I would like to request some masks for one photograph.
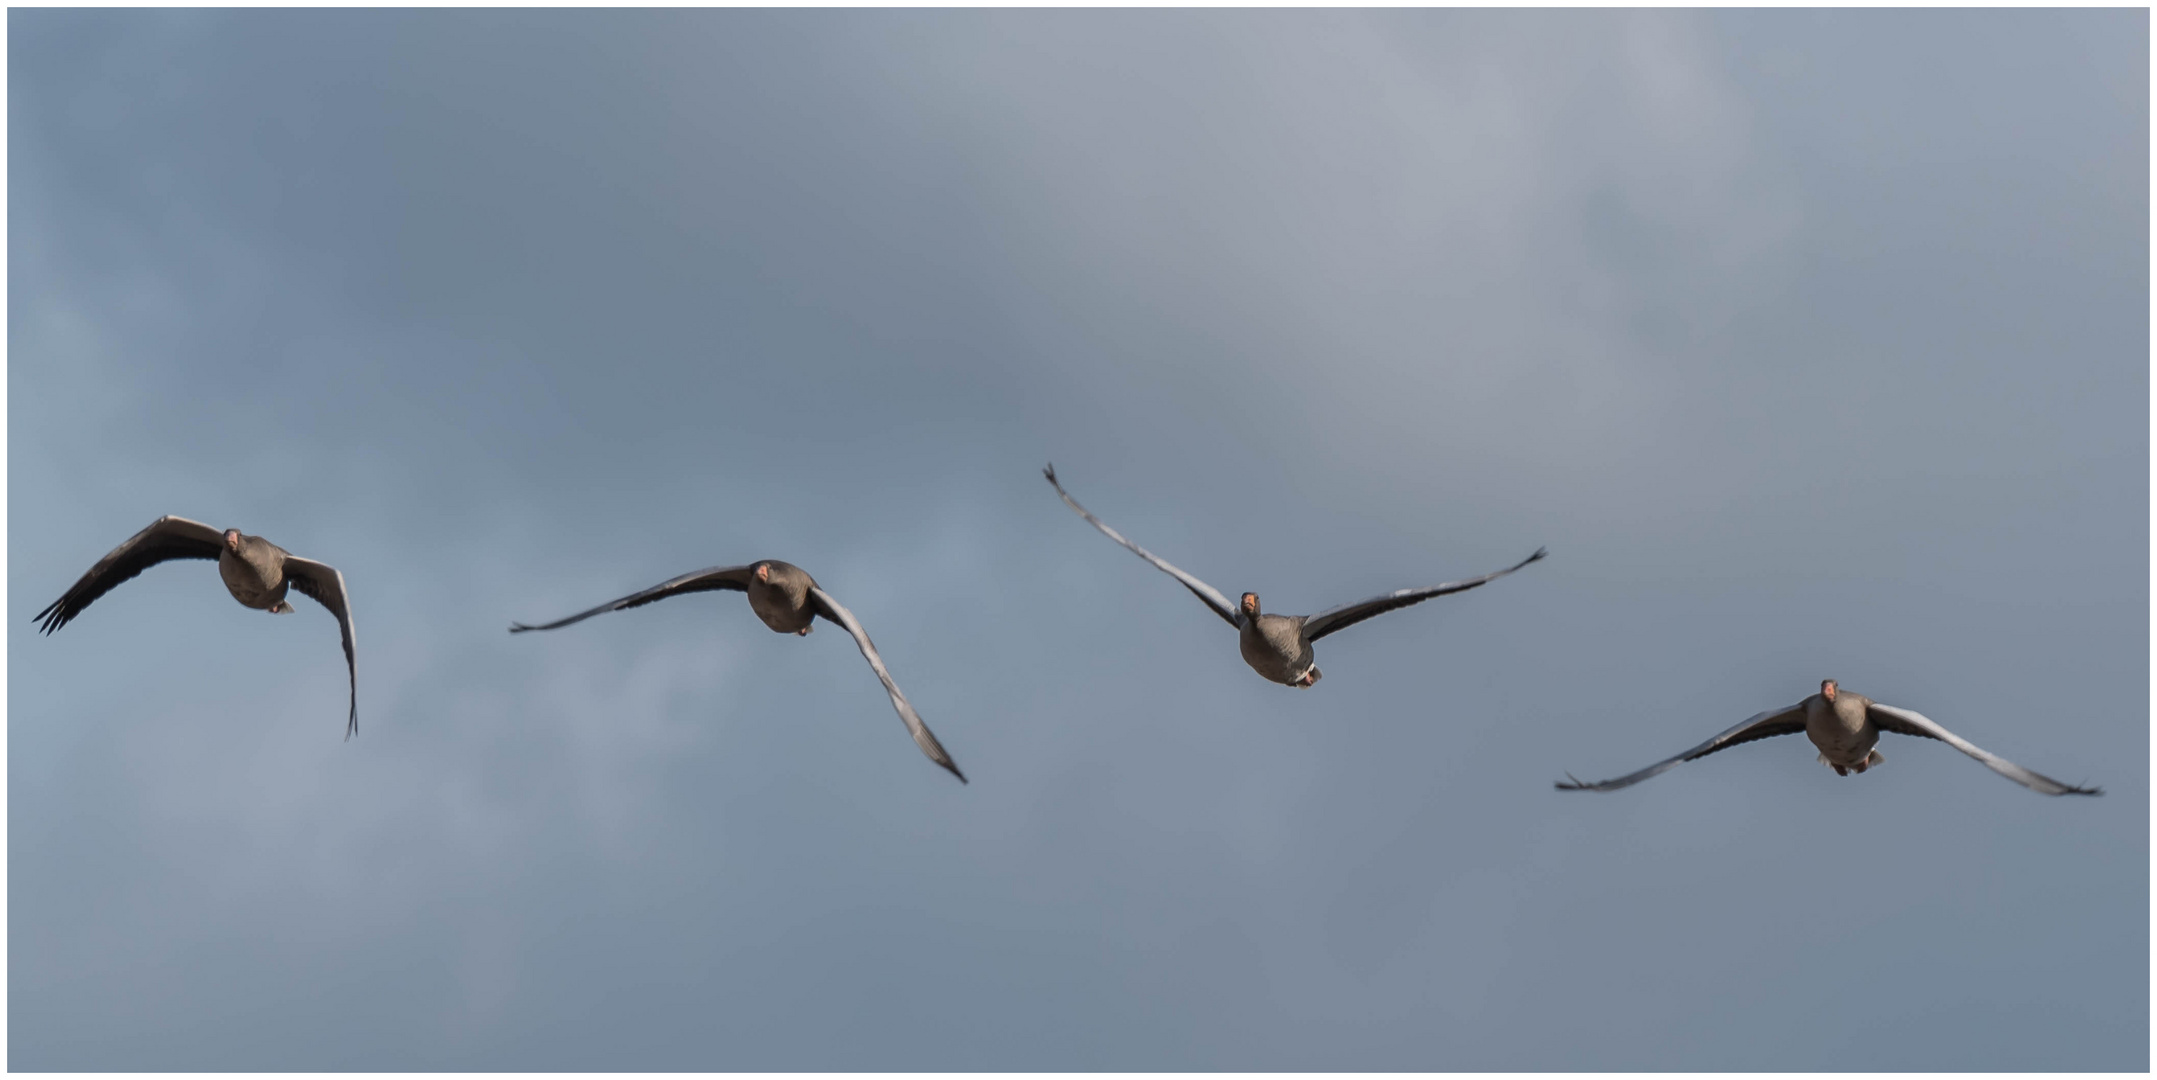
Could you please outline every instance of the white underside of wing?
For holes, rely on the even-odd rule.
[[[1120,534],[1081,505],[1063,489],[1051,466],[1043,472],[1065,503],[1101,532],[1160,570],[1174,577],[1196,593],[1230,623],[1240,629],[1243,621],[1238,609],[1219,591],[1203,581],[1158,557]]]
[[[1660,774],[1682,763],[1718,749],[1732,742],[1756,726],[1786,721],[1803,707],[1801,705],[1761,712],[1692,748],[1630,774],[1602,782],[1561,784],[1561,789],[1607,791],[1627,787]]]
[[[1910,725],[1955,748],[1999,774],[2040,793],[2051,795],[2074,794],[2098,794],[2098,790],[2061,783],[1993,754],[1958,736],[1923,715],[1913,711],[1874,702],[1870,707]]]
[[[965,783],[964,776],[895,683],[865,630],[852,612],[821,588],[812,587],[810,593],[824,613],[828,614],[848,632],[886,690],[893,706],[904,722],[917,745],[931,760],[950,771]]]

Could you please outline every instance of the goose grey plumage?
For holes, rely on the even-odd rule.
[[[966,783],[964,775],[896,685],[862,625],[854,615],[820,587],[808,573],[789,563],[769,559],[739,566],[710,568],[690,573],[555,622],[538,625],[511,623],[511,633],[556,629],[607,612],[640,606],[678,595],[708,591],[737,591],[746,593],[751,610],[775,633],[810,634],[813,620],[820,616],[848,631],[881,683],[919,748],[928,758]]]
[[[1257,593],[1242,593],[1238,607],[1231,607],[1222,593],[1122,536],[1086,509],[1063,489],[1051,463],[1043,472],[1065,504],[1107,536],[1173,577],[1239,632],[1239,652],[1252,669],[1271,682],[1307,689],[1323,676],[1316,665],[1312,642],[1374,616],[1440,596],[1468,590],[1509,574],[1548,555],[1543,547],[1513,566],[1478,577],[1417,588],[1402,589],[1332,608],[1311,616],[1285,616],[1261,612]]]
[[[1997,773],[2044,795],[2101,795],[2101,789],[2064,784],[1985,751],[1915,711],[1883,705],[1855,693],[1840,691],[1836,680],[1823,680],[1820,692],[1791,707],[1762,712],[1687,751],[1625,776],[1590,785],[1571,777],[1555,786],[1561,790],[1608,791],[1630,786],[1683,763],[1740,743],[1803,731],[1819,750],[1819,760],[1840,775],[1863,772],[1885,761],[1875,745],[1883,731],[1944,741]]]
[[[296,610],[285,600],[291,588],[319,602],[338,619],[351,687],[346,739],[357,733],[354,629],[342,573],[323,563],[297,557],[267,540],[232,529],[220,531],[196,521],[164,515],[107,554],[59,598],[36,616],[43,633],[50,634],[70,622],[100,596],[159,562],[177,559],[208,559],[217,561],[220,576],[233,598],[245,606],[279,615]]]

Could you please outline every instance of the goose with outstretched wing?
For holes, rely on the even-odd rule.
[[[1308,688],[1321,678],[1311,643],[1361,621],[1433,598],[1474,588],[1512,573],[1548,555],[1540,548],[1518,564],[1482,576],[1429,586],[1398,590],[1308,616],[1287,616],[1260,612],[1258,594],[1245,591],[1234,608],[1219,591],[1140,547],[1097,518],[1063,489],[1051,463],[1043,472],[1065,504],[1104,534],[1179,581],[1239,633],[1240,652],[1248,665],[1265,679],[1288,686]]]
[[[897,686],[859,620],[796,565],[777,560],[764,560],[750,564],[696,571],[557,621],[538,625],[511,623],[511,633],[556,629],[603,613],[637,607],[675,596],[708,591],[735,591],[745,593],[752,611],[774,632],[808,635],[817,616],[845,628],[880,681],[922,753],[965,783],[967,779]]]
[[[1555,786],[1561,790],[1609,791],[1627,787],[1684,763],[1734,745],[1762,738],[1804,732],[1819,751],[1819,761],[1842,776],[1863,772],[1885,761],[1876,746],[1881,731],[1941,740],[2003,776],[2037,792],[2049,795],[2099,795],[2100,789],[2061,783],[1983,750],[1915,711],[1883,705],[1857,694],[1840,690],[1836,680],[1823,680],[1820,692],[1791,707],[1763,712],[1689,750],[1635,772],[1599,783],[1584,783],[1571,777]]]
[[[320,603],[338,619],[350,685],[347,739],[357,733],[355,634],[342,573],[326,564],[294,556],[269,541],[231,529],[221,531],[196,521],[168,515],[161,517],[107,554],[59,598],[36,616],[43,633],[51,634],[81,614],[90,604],[115,587],[159,563],[177,559],[216,560],[220,576],[233,598],[245,606],[277,615],[296,610],[285,599],[292,588]]]

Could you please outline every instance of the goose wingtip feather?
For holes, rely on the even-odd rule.
[[[40,624],[39,633],[46,635],[51,635],[71,621],[73,614],[65,610],[67,597],[63,596],[49,605],[32,618]]]

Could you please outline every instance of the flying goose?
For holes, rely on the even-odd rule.
[[[1509,574],[1548,555],[1542,547],[1518,564],[1483,576],[1424,587],[1397,590],[1304,617],[1261,613],[1257,593],[1243,592],[1239,607],[1231,607],[1220,592],[1120,535],[1077,502],[1062,488],[1051,463],[1043,473],[1067,505],[1101,532],[1176,579],[1239,632],[1241,655],[1252,669],[1269,681],[1307,689],[1323,676],[1316,665],[1312,642],[1371,617],[1435,597],[1468,590]]]
[[[100,596],[159,562],[177,559],[215,559],[221,578],[235,600],[245,606],[279,615],[296,610],[285,600],[289,589],[295,589],[317,601],[338,619],[351,685],[347,740],[357,732],[354,628],[342,573],[325,564],[297,557],[263,538],[228,528],[222,532],[196,521],[164,515],[107,554],[58,599],[37,615],[44,634],[51,634],[71,621]]]
[[[555,622],[540,625],[510,624],[511,633],[556,629],[602,613],[635,607],[683,594],[718,590],[745,591],[752,611],[775,633],[810,634],[814,617],[820,616],[846,629],[881,682],[917,745],[930,759],[966,783],[964,775],[896,685],[862,625],[850,611],[821,589],[808,573],[789,563],[769,559],[739,566],[710,568],[690,573]]]
[[[1856,693],[1840,692],[1836,680],[1823,680],[1820,692],[1790,707],[1760,713],[1692,749],[1625,776],[1595,784],[1583,783],[1568,775],[1568,781],[1555,784],[1559,790],[1608,791],[1626,787],[1659,774],[1680,764],[1740,743],[1768,737],[1803,732],[1820,751],[1818,760],[1843,776],[1881,764],[1885,760],[1875,746],[1881,731],[1935,739],[1947,743],[1999,774],[2039,793],[2050,795],[2099,795],[2102,789],[2064,784],[1987,752],[1914,711],[1880,704]]]

